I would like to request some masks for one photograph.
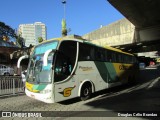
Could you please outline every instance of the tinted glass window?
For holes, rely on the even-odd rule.
[[[76,60],[77,46],[77,42],[69,41],[63,41],[60,46],[59,50],[56,55],[56,59],[55,63],[54,74],[55,75],[54,80],[55,82],[59,82],[67,78],[71,73],[74,67]]]
[[[95,48],[95,59],[98,61],[105,61],[105,50],[102,48]]]
[[[89,61],[94,60],[94,46],[93,46],[86,44],[80,43],[79,46],[79,61]]]
[[[112,52],[108,50],[105,52],[105,57],[106,61],[111,62],[112,60]]]

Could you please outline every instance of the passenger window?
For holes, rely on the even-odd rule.
[[[79,46],[79,61],[89,61],[94,60],[94,47],[87,44],[80,43]]]
[[[113,61],[112,60],[112,56],[111,51],[107,51],[106,54],[106,60],[109,62]]]
[[[101,48],[96,48],[95,51],[96,60],[99,61],[105,61],[105,53],[103,49]]]
[[[112,62],[116,62],[116,53],[114,52],[112,52]]]

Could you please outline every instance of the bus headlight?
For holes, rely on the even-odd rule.
[[[40,91],[40,93],[45,94],[51,92],[51,90],[49,89],[45,89],[47,90]]]

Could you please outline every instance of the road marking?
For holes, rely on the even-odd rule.
[[[160,77],[156,78],[153,82],[151,82],[147,89],[149,89],[153,87],[160,79]]]

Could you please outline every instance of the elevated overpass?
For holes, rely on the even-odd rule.
[[[122,49],[122,50],[134,53],[144,52],[155,51],[160,51],[160,17],[159,13],[160,9],[160,0],[109,0],[107,1],[111,4],[127,18],[115,22],[107,26],[105,26],[99,29],[87,34],[83,36],[84,38],[89,39],[93,42],[97,44],[104,45],[109,45],[118,48]]]
[[[110,4],[111,4],[120,12],[133,24],[137,27],[135,28],[144,29],[150,27],[160,26],[160,14],[159,16],[160,9],[160,0],[108,0]]]
[[[160,48],[159,46],[160,44],[160,14],[159,16],[160,8],[160,0],[108,0],[111,4],[127,18],[135,27],[135,32],[137,33],[135,37],[137,37],[137,41],[135,42],[139,42],[140,47],[135,46],[126,46],[129,47],[133,47],[136,51],[133,52],[153,51],[158,50],[159,52]],[[142,46],[146,46],[145,48]]]

